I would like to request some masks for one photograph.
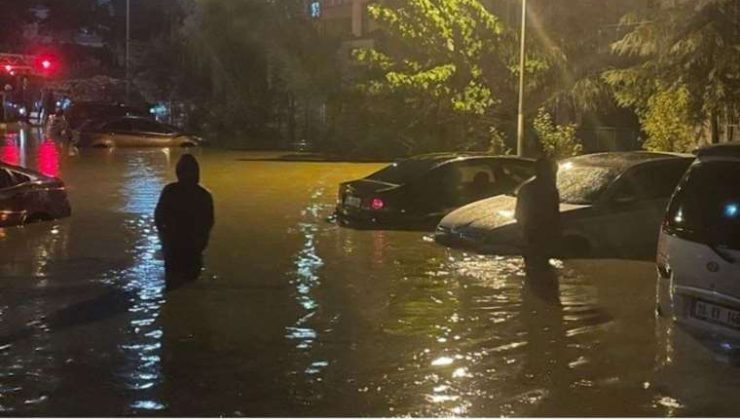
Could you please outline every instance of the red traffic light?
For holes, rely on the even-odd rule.
[[[34,61],[34,66],[37,72],[47,75],[57,70],[58,66],[57,60],[53,57],[43,55],[45,56],[37,56]]]

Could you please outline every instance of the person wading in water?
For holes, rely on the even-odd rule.
[[[518,190],[515,216],[524,236],[526,248],[524,252],[525,263],[528,270],[546,270],[550,268],[549,261],[561,236],[561,228],[559,206],[560,199],[556,183],[557,167],[549,158],[539,158],[535,164],[535,177],[524,183]]]
[[[179,160],[176,167],[178,181],[167,185],[162,192],[155,210],[155,224],[160,237],[165,263],[167,290],[173,289],[188,281],[196,280],[202,267],[202,254],[208,244],[210,232],[214,222],[213,200],[211,194],[199,184],[200,172],[198,163],[193,155],[185,154]]]

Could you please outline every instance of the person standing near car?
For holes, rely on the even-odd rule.
[[[171,290],[188,281],[196,280],[202,267],[202,254],[208,244],[211,229],[214,223],[213,196],[199,184],[200,178],[198,161],[190,154],[185,154],[179,160],[176,167],[178,181],[167,185],[162,192],[155,210],[155,224],[160,237],[165,264],[167,290]]]
[[[553,256],[555,247],[561,235],[561,228],[559,206],[560,199],[556,183],[557,167],[549,158],[539,158],[535,164],[535,176],[523,184],[518,190],[515,216],[518,223],[521,228],[525,243],[524,258],[527,269],[542,270],[550,268],[549,259]]]

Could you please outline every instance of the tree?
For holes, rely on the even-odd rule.
[[[409,0],[380,2],[369,6],[370,15],[381,25],[388,37],[381,47],[355,51],[355,57],[368,67],[367,80],[360,85],[361,90],[376,101],[383,101],[386,105],[377,117],[395,126],[396,137],[404,142],[410,152],[439,148],[487,147],[489,142],[489,128],[496,125],[495,110],[505,100],[512,97],[515,76],[516,40],[497,17],[490,12],[477,0]],[[529,59],[529,70],[533,72],[541,62]]]
[[[738,42],[740,23],[740,4],[735,0],[703,0],[699,1],[679,2],[674,5],[654,8],[644,15],[632,14],[625,17],[622,24],[635,28],[612,46],[616,54],[633,59],[631,65],[605,72],[604,79],[614,90],[616,98],[620,105],[633,108],[648,127],[660,115],[665,115],[666,98],[679,97],[684,109],[679,112],[685,119],[686,126],[697,126],[712,120],[713,141],[718,138],[716,121],[720,114],[729,109],[734,109],[740,96],[740,46]]]
[[[583,149],[580,141],[576,136],[576,128],[575,124],[569,124],[559,125],[554,123],[550,114],[546,112],[544,108],[541,108],[533,123],[533,125],[538,137],[544,153],[548,156],[554,159],[560,159],[575,156],[582,153]]]

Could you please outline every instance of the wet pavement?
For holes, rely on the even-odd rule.
[[[734,396],[740,383],[737,367],[712,355],[691,338],[655,319],[655,269],[649,262],[606,260],[566,261],[557,268],[558,290],[525,279],[520,259],[483,257],[446,250],[421,232],[355,231],[326,222],[333,210],[338,182],[366,175],[381,165],[283,161],[275,154],[204,149],[194,152],[201,162],[202,180],[215,197],[216,220],[201,279],[165,295],[163,270],[152,215],[161,188],[172,179],[180,150],[79,150],[25,133],[6,135],[0,147],[0,159],[62,177],[67,183],[74,214],[68,219],[0,230],[0,411],[8,415],[103,416],[131,415],[216,416],[687,416],[740,415]]]

